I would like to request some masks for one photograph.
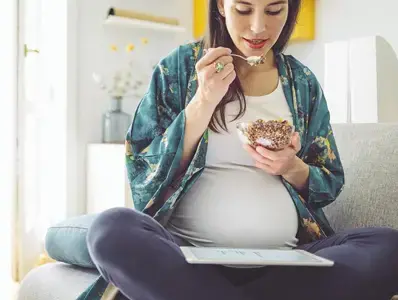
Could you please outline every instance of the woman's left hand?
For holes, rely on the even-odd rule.
[[[301,144],[299,135],[296,131],[292,137],[291,144],[285,148],[277,151],[269,150],[261,146],[254,148],[249,145],[244,145],[244,149],[251,155],[255,162],[255,166],[263,170],[272,175],[278,175],[282,176],[287,175],[290,171],[295,169],[298,163],[302,163],[300,159],[296,155],[301,148]]]

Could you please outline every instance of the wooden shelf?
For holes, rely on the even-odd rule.
[[[135,28],[146,29],[169,32],[180,33],[186,32],[186,28],[180,26],[178,20],[162,17],[153,16],[144,14],[137,12],[129,11],[120,9],[110,8],[106,19],[104,23],[107,26],[111,26],[131,28]]]

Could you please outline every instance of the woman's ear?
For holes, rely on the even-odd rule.
[[[225,16],[224,1],[225,0],[217,0],[217,5],[219,13],[223,16]]]

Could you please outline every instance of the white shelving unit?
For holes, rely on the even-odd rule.
[[[104,26],[115,26],[135,28],[148,29],[177,33],[186,33],[187,29],[181,26],[165,24],[156,22],[146,21],[135,19],[124,17],[115,16],[109,15],[105,21]]]
[[[133,203],[127,177],[125,165],[125,146],[121,144],[89,144],[87,148],[87,170],[86,177],[87,187],[87,213],[98,213],[110,208],[117,207],[126,207],[133,208]]]

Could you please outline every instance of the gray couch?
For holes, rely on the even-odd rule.
[[[334,203],[325,209],[327,215],[336,231],[359,226],[389,226],[398,229],[398,124],[341,124],[333,126],[338,146],[346,174],[346,183],[344,191]],[[31,271],[23,280],[18,299],[23,300],[69,300],[74,299],[93,282],[98,274],[95,270],[80,268],[61,263],[55,263],[42,266]]]

